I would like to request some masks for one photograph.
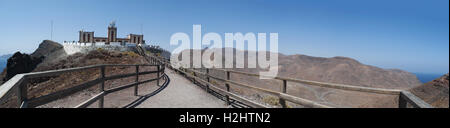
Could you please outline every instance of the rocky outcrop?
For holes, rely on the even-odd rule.
[[[280,67],[279,71],[279,75],[289,77],[318,81],[335,83],[352,85],[368,87],[385,88],[400,89],[409,89],[418,86],[422,84],[417,78],[414,74],[404,71],[396,69],[384,69],[373,66],[363,64],[351,58],[343,57],[333,57],[331,58],[315,57],[303,55],[279,55],[279,63]]]
[[[18,52],[16,52],[13,56],[8,59],[7,66],[0,77],[0,83],[1,85],[4,81],[5,82],[13,77],[18,74],[24,73],[28,73],[34,70],[38,65],[43,63],[47,64],[57,60],[61,57],[66,55],[65,53],[62,45],[56,42],[49,40],[44,40],[34,52],[30,55]]]
[[[34,69],[35,69],[38,64],[42,62],[44,58],[43,56],[39,57],[33,57],[27,54],[23,54],[19,52],[16,52],[12,57],[8,59],[6,70],[6,75],[3,79],[3,81],[6,81],[13,77],[17,74],[26,73],[30,72]]]
[[[70,68],[79,67],[102,64],[146,64],[147,62],[145,58],[133,52],[121,52],[98,49],[87,53],[78,53],[63,57],[57,60],[48,57],[34,68],[31,72],[37,72]],[[94,80],[101,76],[98,69],[88,69],[82,71],[63,73],[56,76],[35,78],[31,79],[27,82],[28,92],[28,98],[35,98],[79,85],[88,81]],[[58,104],[51,104],[45,107],[74,107],[70,105],[84,101],[82,97],[89,96],[95,94],[98,89],[98,85],[88,89],[79,95],[75,94],[76,99],[68,98],[70,100],[63,100],[63,102],[55,102]],[[118,67],[107,68],[107,73],[112,75],[115,74],[123,74],[135,71],[135,67]],[[126,84],[135,80],[126,78],[126,79],[113,80],[105,82],[106,88],[116,87],[118,85]],[[16,62],[20,62],[21,66],[17,65],[17,67],[27,67],[30,65],[26,65],[25,60],[31,60],[28,58],[34,58],[29,55],[19,54],[17,56],[22,56],[20,61],[13,61]],[[5,108],[16,107],[16,102],[7,102],[3,104],[0,103],[0,108]],[[139,69],[145,71],[155,70],[155,67],[143,67]],[[30,68],[26,68],[26,71],[20,71],[23,72],[29,72]],[[11,57],[14,58],[21,58],[19,57]],[[47,60],[51,61],[53,62],[48,62]],[[19,71],[18,69],[13,71]]]
[[[56,42],[49,40],[44,40],[39,46],[31,55],[33,57],[48,57],[52,55],[54,53],[64,48],[63,47],[61,44],[60,44]]]
[[[278,76],[285,77],[308,80],[324,82],[343,84],[359,86],[380,88],[401,89],[409,89],[423,84],[421,83],[414,74],[404,71],[396,69],[384,69],[373,66],[363,64],[354,59],[346,57],[330,57],[332,58],[317,57],[295,54],[297,55],[285,55],[278,53]],[[244,52],[245,57],[245,61],[249,58],[258,58],[256,57],[248,57],[250,51],[245,51],[233,49],[234,53]],[[237,70],[254,73],[258,73],[260,69],[253,69],[245,68],[243,69],[234,69]],[[222,61],[229,66],[230,62],[225,62],[224,57]],[[248,62],[243,62],[246,66]],[[217,51],[221,49],[213,49]],[[222,52],[226,50],[222,48]],[[236,61],[232,64],[235,65]],[[276,54],[275,52],[270,54]]]
[[[56,42],[49,40],[44,40],[35,51],[30,55],[33,57],[44,57],[44,59],[42,63],[39,65],[47,65],[50,63],[52,63],[60,60],[61,59],[65,58],[67,55],[62,45]]]
[[[446,75],[420,86],[412,89],[410,91],[428,103],[435,107],[444,108],[449,108],[449,74],[446,74]]]
[[[278,54],[278,76],[283,77],[307,80],[350,85],[368,87],[407,90],[422,85],[414,74],[404,71],[396,69],[384,69],[368,65],[361,63],[354,59],[346,57],[333,57],[329,58],[321,57],[316,57],[304,55],[285,55],[278,53],[269,53],[272,54]],[[324,88],[290,81],[288,84],[288,94],[334,107],[362,107],[366,108],[379,107],[384,108],[397,107],[396,102],[399,98],[394,96],[353,91],[347,91],[339,89]],[[229,78],[237,82],[275,91],[279,91],[282,84],[281,80],[262,80],[257,77],[244,75],[233,74]],[[225,50],[234,51],[235,56],[244,52],[245,58],[244,66],[248,65],[248,58],[258,58],[256,54],[249,54],[255,51],[246,51],[224,48],[222,49],[212,49],[222,56],[222,63],[228,65],[235,65],[237,61],[231,62],[225,62],[224,55]],[[266,102],[263,98],[270,98],[273,96],[247,89],[236,89],[238,94],[260,101]],[[227,70],[233,70],[258,74],[261,68],[235,68]],[[224,72],[213,71],[209,74],[222,78],[226,77]],[[181,53],[191,52],[194,50],[186,50]],[[215,80],[220,86],[225,84]],[[193,56],[191,53],[191,63]],[[293,107],[303,107],[294,105]],[[219,53],[217,50],[223,50]]]

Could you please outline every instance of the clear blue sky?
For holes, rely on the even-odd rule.
[[[53,40],[60,42],[66,40],[78,40],[78,31],[82,29],[96,32],[96,36],[106,36],[106,27],[110,21],[116,20],[120,37],[124,37],[130,33],[140,33],[140,27],[142,23],[146,42],[158,42],[161,47],[171,50],[176,47],[169,46],[170,36],[176,32],[192,33],[192,24],[202,24],[203,32],[216,32],[222,34],[226,32],[279,32],[279,47],[281,52],[287,54],[303,54],[323,57],[344,56],[354,58],[365,64],[386,68],[394,68],[406,70],[412,72],[437,73],[443,74],[449,72],[449,0],[319,0],[294,0],[290,1],[282,0],[209,0],[197,1],[185,0],[181,1],[169,0],[123,0],[119,1],[109,0],[0,0],[0,54],[12,53],[16,51],[31,52],[37,47],[40,41],[50,38],[50,21],[54,20],[54,35]]]

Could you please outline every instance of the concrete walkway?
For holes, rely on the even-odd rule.
[[[225,102],[207,93],[207,92],[180,75],[176,74],[173,70],[166,68],[166,73],[171,80],[168,86],[163,90],[157,94],[149,98],[135,108],[227,108]]]

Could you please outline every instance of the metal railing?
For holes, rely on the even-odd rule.
[[[280,91],[275,91],[237,82],[230,79],[231,74],[237,74],[258,77],[263,75],[244,72],[221,69],[206,69],[205,68],[206,72],[201,72],[194,69],[189,69],[183,68],[175,69],[170,66],[170,60],[160,58],[156,58],[163,62],[172,69],[185,75],[186,76],[194,79],[194,81],[199,81],[206,84],[205,87],[207,91],[210,89],[214,90],[226,95],[226,101],[229,105],[230,101],[230,96],[238,100],[243,103],[252,107],[263,108],[268,107],[266,106],[251,100],[243,97],[231,92],[231,85],[235,85],[249,89],[274,95],[278,97],[280,105],[284,108],[288,107],[286,101],[302,105],[302,106],[314,108],[333,108],[330,106],[306,99],[294,96],[287,94],[287,86],[288,82],[292,82],[305,84],[320,87],[352,91],[371,93],[378,94],[394,95],[399,97],[398,102],[398,108],[407,108],[409,103],[411,107],[420,108],[431,108],[433,107],[408,91],[403,90],[391,89],[376,88],[356,86],[313,81],[290,78],[282,77],[276,77],[273,79],[277,80],[282,81],[283,85],[280,85]],[[210,78],[211,78],[225,82],[225,90],[215,86],[211,83]],[[224,72],[226,77],[225,79],[220,77],[214,76],[209,73],[212,70],[216,70]],[[198,77],[200,75],[206,77],[206,79]],[[263,76],[264,77],[270,77],[268,76]]]
[[[0,104],[4,104],[7,99],[8,101],[8,94],[15,92],[12,90],[16,90],[18,100],[17,101],[21,108],[30,108],[40,106],[65,97],[94,86],[100,84],[100,92],[93,97],[82,103],[76,106],[76,108],[83,108],[87,107],[93,103],[98,101],[100,108],[104,107],[104,96],[114,92],[129,88],[134,87],[134,95],[138,97],[138,85],[154,81],[157,81],[157,85],[159,85],[162,78],[167,78],[164,72],[165,68],[162,64],[155,64],[158,62],[154,60],[153,64],[149,65],[141,64],[143,65],[98,65],[75,68],[56,70],[40,72],[35,72],[23,74],[19,74],[15,76],[0,87]],[[26,86],[28,81],[33,78],[40,78],[45,77],[56,76],[65,73],[79,71],[84,71],[89,69],[100,69],[100,77],[94,80],[83,83],[79,85],[42,96],[34,98],[29,98],[27,93],[28,88]],[[105,67],[116,67],[118,66],[125,67],[135,67],[136,71],[135,73],[123,74],[105,77]],[[136,77],[135,82],[110,89],[106,90],[105,87],[105,81],[119,79],[128,77]],[[139,76],[147,74],[157,74],[156,78],[139,81]],[[141,67],[155,67],[158,69],[156,71],[152,71],[140,72],[139,69]]]

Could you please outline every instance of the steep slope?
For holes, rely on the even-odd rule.
[[[392,70],[388,69],[389,70],[378,68],[373,66],[361,64],[361,63],[353,59],[345,57],[336,57],[330,58],[314,57],[303,55],[289,55],[291,56],[279,55],[279,63],[280,67],[279,72],[280,76],[292,77],[294,78],[318,81],[336,83],[370,87],[384,88],[407,89],[421,84],[421,82],[411,73],[396,69]]]
[[[43,64],[47,64],[57,60],[62,57],[65,57],[66,55],[62,45],[56,42],[48,40],[44,40],[35,51],[30,55],[23,53],[17,52],[12,56],[8,59],[7,66],[0,75],[0,84],[7,81],[8,80],[13,77],[17,74],[30,72],[35,69],[38,65]]]
[[[278,76],[317,81],[352,85],[359,86],[383,88],[404,89],[408,89],[422,84],[414,74],[404,71],[396,69],[385,69],[363,64],[353,59],[346,57],[333,57],[331,58],[315,57],[303,55],[288,55],[278,54]],[[259,58],[256,56],[249,56],[252,51],[244,51],[233,49],[236,53],[235,54],[244,52],[245,58],[245,65],[246,67],[248,58]],[[235,70],[248,71],[246,72],[258,73],[260,69],[251,69],[246,68],[242,69],[233,69]],[[226,50],[222,49],[222,57],[223,63],[227,65],[231,64],[235,65],[236,63],[225,62],[223,55]],[[216,51],[221,49],[213,49]],[[277,53],[269,53],[273,55]]]
[[[41,65],[45,65],[53,62],[58,61],[62,58],[68,57],[62,45],[56,42],[49,40],[44,40],[39,46],[31,55],[33,57],[37,57],[37,58],[41,57],[44,58],[41,64]]]
[[[444,108],[449,108],[449,74],[446,74],[446,75],[420,86],[412,89],[410,91],[417,96],[421,98],[428,103],[435,107]]]
[[[141,56],[138,55],[133,52],[120,52],[101,50],[94,50],[96,51],[91,51],[85,54],[81,53],[77,53],[64,58],[58,61],[53,62],[46,65],[40,65],[32,72],[34,72],[63,69],[88,66],[90,65],[105,64],[145,64],[146,60]],[[70,87],[79,84],[88,80],[92,80],[97,78],[100,76],[100,72],[94,69],[92,70],[87,70],[82,72],[78,72],[63,74],[53,78],[48,78],[36,79],[31,81],[29,87],[31,87],[29,90],[31,97],[35,97],[40,96],[52,91]],[[112,68],[107,68],[106,73],[110,75],[113,74],[126,71],[127,72],[131,72],[135,71],[135,67],[116,67]]]
[[[144,57],[140,56],[133,52],[124,52],[108,51],[99,49],[85,53],[78,53],[57,59],[58,60],[47,59],[30,72],[35,72],[53,70],[63,69],[93,65],[102,64],[146,64],[147,62]],[[100,77],[100,71],[97,69],[89,69],[86,70],[75,72],[64,73],[57,76],[37,78],[30,79],[27,86],[28,88],[28,97],[33,98],[49,94],[53,92],[60,91],[78,85],[87,81],[96,79]],[[45,105],[44,107],[73,107],[74,104],[78,104],[87,98],[92,94],[93,95],[98,89],[98,85],[88,89],[79,94],[74,95],[74,98],[68,100],[58,101],[57,103]],[[110,67],[106,68],[106,73],[108,76],[135,72],[135,67],[123,67],[120,66],[116,67]],[[132,77],[108,81],[106,83],[105,88],[110,88],[132,82],[136,79],[133,77]],[[4,104],[0,104],[0,108],[5,107],[14,107],[16,102],[7,102]],[[154,67],[143,67],[139,70],[154,70]],[[146,76],[147,77],[153,77],[154,73]]]
[[[277,53],[269,53],[272,54],[278,54],[279,63],[278,68],[278,76],[299,79],[310,80],[324,82],[343,84],[358,86],[397,89],[409,89],[421,85],[420,81],[411,73],[395,69],[383,69],[368,65],[363,64],[353,59],[345,57],[334,57],[330,58],[314,57],[303,55],[285,55]],[[388,96],[380,94],[375,94],[369,93],[326,88],[303,84],[292,82],[288,82],[287,93],[299,97],[336,107],[396,107],[395,96]],[[238,82],[276,91],[280,91],[280,86],[283,83],[279,80],[262,80],[257,77],[232,74],[231,79]],[[232,87],[234,92],[255,100],[262,102],[271,101],[267,99],[278,99],[273,96],[250,90],[244,88]],[[254,69],[248,68],[233,68],[232,70],[247,72],[258,74],[261,69],[259,68]],[[246,67],[248,58],[258,58],[255,56],[249,56],[252,51],[242,51],[233,49],[235,54],[244,52],[245,58],[245,65]],[[222,53],[218,56],[222,56],[222,63],[228,65],[236,65],[236,59],[233,63],[226,62],[223,56],[225,51],[223,48]],[[214,71],[209,73],[225,79],[225,73]],[[215,81],[217,85],[223,87],[224,83],[220,81]],[[379,105],[378,101],[387,101],[385,104]],[[189,52],[193,50],[186,50],[181,53]],[[212,49],[217,51],[222,49]],[[292,105],[295,107],[302,107],[300,106]],[[192,53],[191,55],[191,63],[192,61]],[[213,54],[210,58],[214,58]]]

